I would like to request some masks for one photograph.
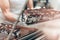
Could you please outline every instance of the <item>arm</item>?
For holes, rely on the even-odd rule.
[[[28,0],[27,6],[29,7],[27,8],[33,9],[33,0]]]
[[[0,0],[0,7],[4,16],[6,20],[13,22],[17,21],[16,20],[13,16],[14,16],[16,15],[10,12],[10,7],[9,0]],[[29,0],[28,2],[30,6],[29,8],[33,8],[32,1],[33,0]]]
[[[0,7],[4,16],[6,20],[13,22],[14,22],[17,20],[13,17],[11,16],[15,15],[10,12],[10,7],[9,0],[0,0]]]

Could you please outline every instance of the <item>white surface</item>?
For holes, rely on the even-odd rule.
[[[49,1],[51,5],[55,10],[59,10],[60,12],[60,0],[49,0]]]
[[[50,28],[60,28],[60,19],[55,19],[57,20],[54,20],[43,22],[31,25],[27,26],[29,27],[33,27],[38,29],[47,28],[45,27]]]

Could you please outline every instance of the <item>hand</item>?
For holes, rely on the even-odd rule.
[[[29,9],[33,10],[35,8],[27,8],[27,10],[31,10]]]

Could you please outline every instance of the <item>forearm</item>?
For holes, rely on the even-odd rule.
[[[9,0],[0,0],[0,7],[2,11],[2,13],[6,20],[13,22],[17,21],[16,20],[13,16],[14,16],[14,14],[10,12],[10,7]]]
[[[32,9],[33,7],[33,0],[28,0],[28,5],[27,3],[28,8]]]
[[[18,15],[15,15],[9,11],[5,12],[7,11],[3,12],[3,14],[6,20],[13,22],[14,22],[17,20],[13,17],[15,16],[16,17]]]

